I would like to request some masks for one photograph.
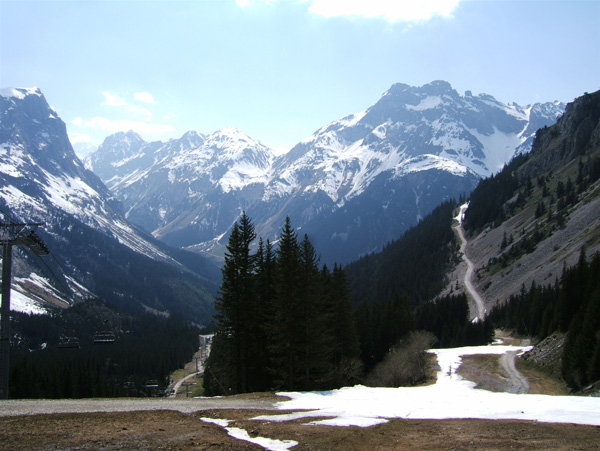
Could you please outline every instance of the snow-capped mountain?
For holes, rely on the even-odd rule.
[[[442,201],[471,192],[479,179],[499,171],[515,154],[529,150],[537,129],[555,122],[565,105],[555,102],[523,107],[515,104],[507,105],[488,95],[458,94],[446,81],[436,81],[419,88],[396,83],[370,108],[326,125],[282,156],[275,158],[270,150],[238,131],[223,130],[202,139],[201,143],[178,144],[185,138],[164,144],[149,143],[128,152],[118,150],[140,141],[129,135],[108,137],[93,159],[108,158],[102,169],[92,160],[91,167],[125,204],[128,218],[170,244],[207,249],[224,236],[243,209],[254,220],[259,234],[266,238],[275,238],[286,216],[290,216],[293,225],[310,235],[324,255],[324,260],[349,261],[366,252],[374,251],[401,234]],[[176,152],[166,152],[165,146],[177,147]],[[131,163],[128,172],[122,169]]]
[[[133,132],[109,136],[89,161],[90,166],[96,172],[103,176],[108,186],[124,203],[127,217],[166,242],[180,246],[187,246],[210,241],[226,232],[238,217],[240,212],[262,198],[264,187],[268,181],[274,156],[270,149],[236,129],[227,128],[205,136],[190,131],[181,138],[164,143],[145,143]]]
[[[75,154],[67,136],[65,124],[49,106],[39,89],[0,89],[0,201],[3,213],[22,221],[44,223],[39,232],[51,250],[51,259],[55,272],[62,273],[71,289],[81,296],[100,296],[111,300],[126,299],[168,311],[171,300],[139,298],[131,291],[139,281],[129,279],[137,270],[130,268],[123,272],[123,267],[130,267],[133,261],[147,269],[161,267],[175,279],[182,273],[192,273],[183,263],[179,262],[175,252],[130,224],[122,214],[122,206],[96,175],[85,167]],[[29,286],[38,286],[40,271],[25,263],[21,272],[14,275],[28,281]],[[55,293],[52,300],[60,305],[71,301],[65,293]],[[43,296],[36,296],[28,292],[31,301],[44,303]],[[205,302],[211,297],[206,294],[206,300],[197,295],[196,302]],[[26,291],[24,284],[16,283],[17,290]],[[106,278],[119,273],[110,284]],[[211,310],[205,306],[199,310]]]
[[[538,104],[524,108],[515,104],[505,105],[488,95],[473,96],[469,93],[461,97],[447,82],[437,81],[419,88],[401,84],[394,84],[376,104],[364,111],[330,123],[296,146],[274,166],[275,180],[267,190],[267,196],[281,194],[281,186],[286,186],[288,192],[298,189],[324,192],[339,206],[363,192],[379,174],[388,173],[392,177],[401,177],[407,174],[436,168],[460,176],[471,173],[483,178],[497,172],[517,153],[529,150],[537,129],[554,122],[565,106],[559,103]]]

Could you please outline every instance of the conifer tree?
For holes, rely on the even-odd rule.
[[[303,373],[303,380],[298,388],[306,390],[324,388],[328,381],[327,376],[330,361],[329,357],[332,344],[331,332],[328,328],[328,314],[326,300],[318,265],[318,257],[314,248],[306,234],[299,246],[299,263],[300,289],[298,300],[300,304],[300,316],[295,319],[302,326],[301,346],[298,350],[300,363]]]
[[[275,296],[274,286],[275,268],[275,257],[272,244],[268,239],[265,243],[260,237],[258,248],[256,255],[256,281],[257,311],[255,315],[260,324],[259,328],[256,332],[256,347],[254,351],[256,366],[254,391],[262,391],[270,389],[272,386],[271,376],[267,370],[271,367],[269,350],[273,339],[272,334],[271,326],[274,320],[274,315],[273,308]]]
[[[297,234],[291,226],[290,218],[288,216],[279,238],[279,246],[276,252],[275,279],[274,287],[275,291],[273,306],[273,322],[271,326],[271,335],[272,339],[270,344],[271,362],[271,369],[275,384],[278,388],[289,389],[296,387],[302,375],[298,353],[298,349],[301,345],[301,337],[303,333],[302,324],[296,319],[302,317],[302,308],[299,298],[301,287],[299,268],[299,248],[297,240]]]
[[[330,306],[329,324],[327,328],[331,332],[333,345],[331,359],[333,372],[331,380],[334,386],[342,386],[356,381],[362,370],[362,364],[359,359],[360,349],[356,323],[351,306],[352,295],[345,272],[340,265],[334,264],[333,271],[329,277],[328,301]],[[322,273],[327,274],[326,267]]]
[[[256,310],[256,292],[254,284],[255,256],[250,254],[250,244],[256,237],[253,224],[248,216],[244,212],[239,221],[234,224],[225,255],[225,262],[222,271],[222,284],[215,305],[217,312],[215,318],[217,322],[215,333],[218,337],[214,345],[222,346],[228,352],[223,352],[220,358],[219,366],[226,372],[230,393],[248,392],[249,374],[253,366],[251,348],[251,344],[259,323],[253,314]],[[226,378],[224,374],[213,374],[217,378],[221,377]]]

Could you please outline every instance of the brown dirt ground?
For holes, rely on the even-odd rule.
[[[255,450],[263,449],[256,445],[229,437],[224,429],[216,425],[201,421],[200,417],[221,418],[235,421],[230,425],[246,429],[250,435],[283,440],[294,440],[299,443],[292,450],[354,450],[358,451],[419,449],[436,450],[469,449],[484,449],[589,450],[600,449],[600,427],[515,421],[465,420],[393,420],[388,423],[366,428],[305,425],[306,420],[277,423],[249,420],[258,415],[272,412],[241,410],[213,410],[187,414],[170,411],[152,411],[121,413],[100,413],[37,415],[0,418],[0,447],[7,450]]]
[[[477,388],[498,392],[506,391],[510,384],[508,379],[500,365],[498,355],[469,355],[461,357],[464,364],[458,368],[458,374],[467,379],[476,383]],[[536,394],[563,395],[569,394],[568,387],[563,382],[549,377],[532,365],[517,358],[516,362],[517,368],[527,379],[530,384],[530,389],[527,393]]]

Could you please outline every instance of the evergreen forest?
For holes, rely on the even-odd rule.
[[[106,303],[92,299],[69,308],[42,315],[11,312],[11,346],[9,384],[9,398],[67,398],[141,396],[156,396],[162,394],[168,385],[170,373],[188,362],[198,347],[200,329],[176,313],[167,318],[148,313],[137,316],[131,316]],[[97,334],[110,334],[114,342],[98,344],[94,341]]]
[[[260,238],[254,253],[251,245],[257,237],[251,219],[244,214],[234,226],[228,242],[221,289],[216,302],[215,333],[211,354],[205,371],[204,385],[207,395],[230,394],[269,390],[323,390],[370,380],[368,374],[388,356],[398,354],[400,349],[420,349],[413,356],[422,360],[425,349],[433,344],[445,347],[489,343],[494,332],[489,321],[474,325],[470,322],[466,296],[449,296],[437,302],[424,302],[438,287],[426,281],[439,280],[455,257],[456,245],[450,226],[456,202],[448,202],[438,208],[397,242],[390,243],[380,255],[367,257],[345,269],[336,264],[331,269],[324,265],[320,268],[318,254],[307,235],[300,239],[287,218],[276,247]],[[417,375],[408,375],[404,380],[411,384],[420,382],[424,375],[420,364]],[[377,296],[358,290],[358,286],[372,287]],[[416,334],[426,330],[430,335]]]
[[[496,326],[515,330],[521,334],[544,339],[556,331],[566,333],[566,338],[562,355],[562,376],[571,388],[579,390],[587,385],[600,379],[600,341],[598,337],[600,330],[600,254],[596,253],[589,262],[582,248],[578,264],[571,268],[564,268],[562,276],[555,283],[544,286],[533,282],[527,289],[524,285],[520,293],[511,297],[508,301],[492,310],[489,317]]]

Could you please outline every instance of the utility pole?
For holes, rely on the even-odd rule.
[[[40,223],[0,223],[0,244],[2,244],[2,268],[0,322],[0,399],[8,399],[9,373],[10,338],[10,301],[11,283],[12,245],[23,245],[28,247],[35,255],[40,256],[46,255],[50,252],[47,247],[35,232],[38,226],[43,225]]]

